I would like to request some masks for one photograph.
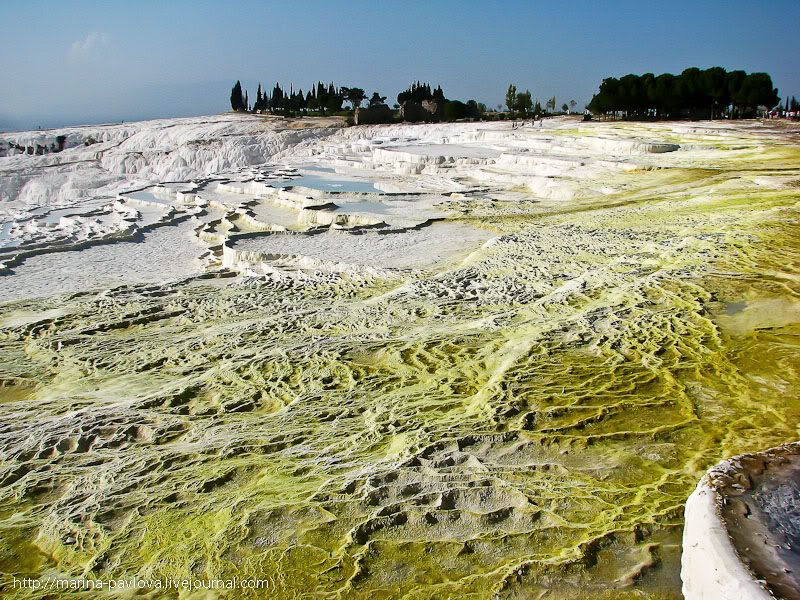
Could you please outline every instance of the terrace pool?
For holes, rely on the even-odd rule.
[[[276,187],[285,188],[295,186],[301,186],[322,191],[333,192],[374,193],[382,193],[371,181],[341,176],[331,176],[332,170],[314,169],[315,172],[307,172],[300,175],[299,177],[275,184]],[[312,171],[311,169],[305,170],[303,171]]]

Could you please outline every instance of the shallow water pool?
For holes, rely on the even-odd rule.
[[[297,186],[301,186],[313,189],[330,192],[378,193],[381,191],[370,181],[321,175],[313,174],[305,174],[298,177],[275,185],[282,188]]]

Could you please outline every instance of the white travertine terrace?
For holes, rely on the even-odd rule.
[[[800,560],[800,550],[797,546],[800,530],[800,443],[793,443],[763,451],[730,458],[713,467],[702,479],[686,503],[682,563],[683,594],[687,600],[770,600],[775,598],[794,600],[800,596],[800,575],[797,571]]]
[[[681,576],[683,583],[683,594],[686,600],[775,600],[772,596],[747,568],[733,546],[729,532],[718,509],[723,500],[709,482],[708,478],[704,477],[686,503]]]
[[[346,129],[290,126],[286,121],[228,116],[75,128],[49,132],[27,132],[3,135],[2,183],[0,187],[0,218],[6,220],[0,240],[0,269],[21,274],[10,278],[0,297],[23,297],[29,291],[14,289],[17,281],[25,280],[26,259],[45,265],[51,253],[134,240],[156,227],[168,227],[188,219],[197,221],[197,234],[210,248],[197,256],[206,267],[220,265],[235,269],[236,246],[228,240],[233,235],[327,227],[415,227],[444,215],[449,199],[441,194],[477,193],[485,186],[518,187],[550,200],[567,200],[598,192],[591,183],[598,173],[643,168],[624,157],[677,149],[677,145],[606,137],[555,135],[550,130],[512,129],[509,124],[397,125]],[[316,190],[290,183],[307,164],[331,167],[345,181],[367,175],[380,192],[354,193]],[[16,148],[40,146],[50,148],[63,135],[64,151],[30,155]],[[366,236],[360,241],[400,239]],[[176,277],[186,276],[184,267],[174,272]],[[67,255],[54,258],[54,265],[65,261]],[[554,123],[556,132],[566,124]],[[275,164],[264,171],[260,165]],[[402,268],[394,258],[388,262]]]

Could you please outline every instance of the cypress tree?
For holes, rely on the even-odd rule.
[[[232,89],[230,99],[232,110],[237,111],[241,111],[245,109],[245,105],[244,100],[242,94],[242,90],[241,86],[240,81],[237,80]]]
[[[280,110],[284,107],[284,95],[279,83],[276,83],[271,97],[270,108],[273,112]]]

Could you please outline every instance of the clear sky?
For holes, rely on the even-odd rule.
[[[771,73],[781,96],[800,95],[800,0],[668,0],[474,1],[470,0],[264,1],[225,2],[169,0],[92,1],[0,0],[0,129],[216,113],[227,110],[230,87],[239,78],[253,97],[258,80],[271,87],[275,81],[305,88],[318,79],[381,92],[391,100],[414,79],[441,84],[448,97],[499,104],[510,81],[543,100],[555,94],[559,104],[574,98],[582,108],[604,76],[646,72],[679,72],[689,66],[718,66]]]

